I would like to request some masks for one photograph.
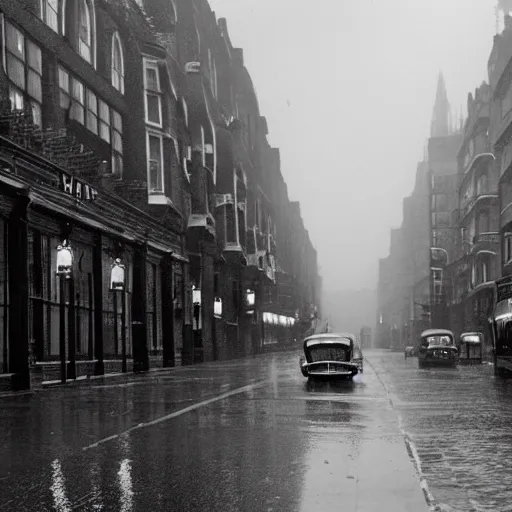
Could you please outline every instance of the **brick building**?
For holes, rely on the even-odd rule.
[[[0,74],[0,134],[1,138],[0,204],[2,228],[0,312],[0,382],[27,388],[30,375],[47,380],[123,370],[144,370],[156,366],[171,366],[253,353],[262,350],[266,323],[272,333],[268,341],[285,341],[294,335],[297,311],[303,303],[318,303],[318,272],[316,255],[295,205],[288,200],[277,151],[266,143],[267,130],[240,49],[232,48],[224,20],[217,21],[206,1],[81,0],[76,2],[40,0],[0,1],[3,65]],[[290,238],[288,228],[302,236]]]

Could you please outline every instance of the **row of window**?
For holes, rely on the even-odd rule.
[[[3,47],[3,57],[4,65],[9,81],[9,97],[12,108],[19,110],[25,109],[30,106],[33,114],[33,121],[35,125],[42,127],[42,105],[43,101],[42,82],[43,66],[41,49],[16,27],[6,20],[4,26],[5,41]],[[60,94],[60,106],[69,111],[71,118],[83,125],[93,133],[112,146],[112,172],[121,173],[123,169],[123,142],[122,138],[123,128],[121,115],[102,100],[79,80],[59,65],[58,78]]]
[[[89,130],[112,146],[112,165],[111,169],[113,173],[122,173],[123,167],[123,128],[121,115],[106,103],[80,81],[61,66],[59,66],[60,106],[69,111],[71,118],[83,125]]]
[[[9,98],[14,108],[21,110],[31,106],[33,114],[33,120],[36,125],[41,126],[42,96],[42,56],[41,49],[31,41],[19,30],[9,22],[5,22],[4,27],[5,41],[3,47],[3,58],[5,70],[9,79]]]
[[[96,38],[95,8],[94,0],[78,0],[77,5],[73,2],[67,2],[59,0],[41,0],[39,13],[42,20],[52,29],[63,36],[66,36],[66,25],[64,21],[68,16],[66,8],[76,9],[77,31],[77,49],[82,58],[91,64],[95,66]],[[121,40],[117,31],[112,38],[111,83],[119,92],[124,93],[124,58]]]

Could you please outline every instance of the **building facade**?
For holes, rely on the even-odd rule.
[[[240,49],[231,46],[225,20],[217,21],[206,0],[151,1],[81,0],[74,2],[40,0],[0,1],[1,40],[3,64],[0,74],[2,252],[2,295],[0,368],[3,384],[29,387],[31,375],[43,380],[73,379],[82,375],[170,366],[259,353],[267,344],[282,343],[293,338],[301,324],[319,302],[319,279],[316,255],[295,204],[289,200],[280,167],[279,151],[268,146],[266,120],[260,114],[256,95]]]

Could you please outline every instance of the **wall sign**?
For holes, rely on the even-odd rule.
[[[75,177],[67,174],[61,171],[60,189],[69,195],[80,201],[94,201],[98,193],[97,190],[86,184],[81,181]]]

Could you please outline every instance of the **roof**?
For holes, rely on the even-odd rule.
[[[354,334],[348,333],[321,333],[323,334],[318,334],[312,335],[306,338],[305,341],[316,339],[315,340],[327,339],[340,338],[346,338],[350,339],[355,342],[356,338]]]
[[[454,336],[453,332],[449,330],[445,329],[427,329],[421,333],[421,337],[427,336],[440,335],[448,335],[452,337]]]

